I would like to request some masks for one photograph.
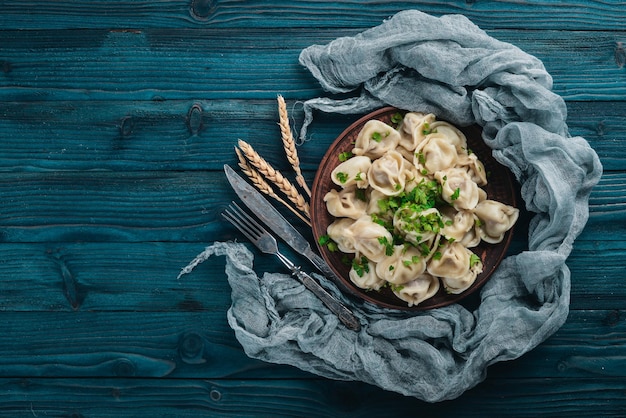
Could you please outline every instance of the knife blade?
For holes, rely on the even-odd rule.
[[[227,179],[236,193],[242,201],[257,217],[294,250],[302,255],[326,277],[329,279],[344,292],[350,293],[339,277],[333,272],[324,259],[314,252],[309,243],[294,226],[290,224],[274,206],[232,169],[229,165],[225,164],[224,169]]]

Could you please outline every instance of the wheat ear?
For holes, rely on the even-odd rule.
[[[295,204],[296,208],[302,212],[310,220],[310,214],[309,205],[293,184],[278,171],[274,168],[253,149],[251,145],[242,140],[238,140],[239,147],[249,162],[268,180],[276,185],[281,192],[285,194],[290,201]]]
[[[282,141],[288,160],[295,172],[297,182],[307,194],[311,198],[311,192],[302,174],[300,167],[300,163],[291,129],[289,123],[288,114],[284,98],[280,95],[278,95],[279,124],[281,132]]]
[[[274,192],[270,184],[263,178],[259,172],[254,169],[242,154],[240,150],[235,147],[235,151],[239,160],[238,164],[242,171],[251,181],[253,185],[263,193],[271,197],[281,203],[308,225],[311,226],[310,221],[306,218],[296,209]]]

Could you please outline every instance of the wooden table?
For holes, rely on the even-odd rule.
[[[0,2],[0,414],[4,416],[309,416],[512,416],[625,416],[626,404],[626,76],[624,48],[626,23],[623,1],[447,2],[293,2],[198,0],[174,1],[4,1]],[[303,120],[296,102],[325,94],[297,59],[302,48],[359,32],[408,7],[436,15],[461,12],[499,40],[510,42],[541,59],[554,78],[554,90],[568,101],[570,134],[584,136],[599,155],[606,171],[591,196],[589,222],[567,262],[572,272],[571,314],[561,330],[523,358],[490,367],[486,381],[455,400],[431,405],[357,382],[333,382],[292,368],[248,359],[225,321],[230,299],[223,258],[213,258],[177,281],[178,271],[211,242],[239,237],[216,216],[233,195],[221,171],[224,163],[234,164],[236,138],[244,138],[279,168],[287,165],[279,147],[275,96],[284,95],[297,125]],[[299,152],[310,180],[326,147],[356,116],[319,116],[311,129],[312,139]],[[273,259],[256,256],[258,272],[279,270]]]

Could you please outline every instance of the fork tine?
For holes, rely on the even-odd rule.
[[[228,221],[234,226],[249,240],[254,241],[253,237],[249,231],[241,224],[232,212],[231,212],[227,209],[225,209],[221,214],[223,218],[224,218]]]
[[[257,237],[267,233],[263,226],[261,225],[245,211],[236,203],[232,201],[232,204],[235,208],[237,212],[241,215],[242,218],[250,228],[252,230],[256,232]]]
[[[231,217],[227,219],[233,224],[252,241],[257,240],[267,231],[259,224],[238,205],[233,201],[229,206],[230,212],[228,209],[224,212]]]
[[[230,205],[222,214],[225,218],[245,235],[248,239],[253,240],[254,236],[253,232],[246,223],[242,221],[240,214]]]

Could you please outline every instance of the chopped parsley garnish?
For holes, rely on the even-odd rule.
[[[318,240],[318,243],[323,246],[328,245],[326,244],[332,240],[329,235],[325,234],[325,235],[320,236]]]
[[[352,260],[352,268],[356,273],[359,277],[363,277],[364,274],[369,272],[370,271],[369,264],[369,260],[364,256],[362,256],[358,261],[356,258]]]
[[[412,256],[411,259],[406,259],[402,261],[403,265],[406,267],[408,267],[413,264],[417,264],[420,263],[421,259],[420,257],[416,256]]]
[[[339,181],[339,182],[343,184],[347,182],[348,178],[348,174],[343,172],[337,172],[336,177]]]
[[[386,256],[390,256],[394,254],[394,250],[393,243],[390,243],[386,237],[380,237],[379,236],[378,241],[381,245],[385,246],[385,254]]]
[[[353,157],[353,156],[352,152],[348,151],[347,151],[340,153],[338,156],[338,158],[340,162],[344,162]]]
[[[331,239],[329,235],[326,234],[319,237],[318,242],[321,246],[326,246],[329,251],[334,252],[338,250],[338,246],[336,242]]]
[[[376,142],[380,142],[382,140],[382,136],[380,132],[375,132],[371,135],[371,139]]]
[[[377,214],[376,213],[372,213],[371,217],[373,222],[385,227],[385,228],[389,229],[390,227],[393,228],[393,225],[389,224]]]
[[[427,135],[431,133],[431,129],[429,124],[428,122],[424,122],[423,127],[422,133],[425,135]]]
[[[481,263],[481,261],[480,257],[475,254],[471,254],[470,259],[470,268],[474,267],[476,264]]]
[[[402,114],[398,112],[391,116],[391,122],[397,124],[399,124],[403,119],[404,118]]]
[[[454,192],[450,197],[451,200],[454,201],[458,199],[460,194],[460,188],[456,188]]]
[[[389,283],[389,285],[392,291],[399,292],[404,289],[404,285],[399,285],[391,283]]]
[[[362,202],[367,202],[367,198],[366,193],[364,189],[356,189],[355,192],[355,197],[359,200],[364,201]]]

